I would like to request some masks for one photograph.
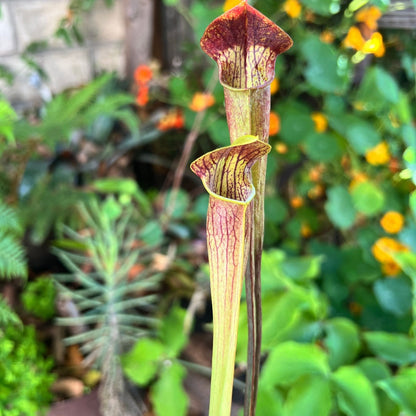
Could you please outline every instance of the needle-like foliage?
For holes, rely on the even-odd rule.
[[[101,393],[101,408],[103,415],[127,415],[139,413],[127,391],[119,363],[119,357],[133,342],[152,331],[158,323],[152,315],[157,297],[156,292],[161,276],[148,266],[150,256],[155,247],[150,247],[136,238],[140,230],[132,217],[133,209],[121,209],[114,199],[110,198],[101,204],[96,201],[80,206],[80,213],[86,227],[78,232],[68,227],[64,230],[69,239],[61,243],[73,249],[57,249],[57,253],[69,273],[57,275],[56,280],[61,293],[61,299],[70,299],[76,306],[76,313],[58,319],[58,324],[72,327],[72,335],[66,339],[66,344],[81,344],[81,350],[85,355],[85,364],[94,364],[102,372]],[[130,272],[139,266],[143,270],[135,276]]]

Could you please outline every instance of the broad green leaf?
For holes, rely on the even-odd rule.
[[[390,398],[392,400],[409,416],[416,416],[416,397],[415,393],[416,389],[416,372],[414,368],[412,368],[404,371],[393,377],[381,380],[377,384]]]
[[[314,131],[314,123],[310,115],[310,110],[305,106],[296,102],[287,101],[278,105],[276,109],[281,119],[281,129],[279,134],[286,143],[291,144],[299,144],[306,136]]]
[[[150,396],[157,416],[186,416],[189,400],[189,399],[183,387],[182,383],[186,373],[185,368],[177,362],[165,361],[158,380],[151,386]]]
[[[169,78],[169,89],[171,97],[172,102],[177,105],[187,106],[190,102],[192,97],[184,78],[182,77],[176,77],[174,76]]]
[[[295,281],[302,281],[316,278],[320,272],[321,268],[321,264],[323,260],[323,256],[301,256],[297,257],[286,257],[283,261],[281,265],[282,272],[291,279]]]
[[[338,13],[340,9],[340,0],[301,0],[301,3],[305,5],[308,8],[312,10],[316,13],[323,16],[329,16]]]
[[[282,414],[283,402],[283,398],[281,393],[276,389],[270,386],[265,386],[260,383],[258,391],[256,410],[256,416],[268,416],[272,415],[277,416]]]
[[[352,363],[358,354],[360,347],[360,341],[358,327],[351,321],[344,318],[334,318],[326,322],[325,326],[326,336],[324,340],[324,344],[327,348],[330,356],[328,357],[331,368],[335,369],[343,365]]]
[[[272,350],[264,365],[261,375],[261,383],[272,386],[280,385],[281,386],[290,386],[297,382],[301,377],[309,375],[316,375],[327,376],[329,372],[329,366],[327,356],[323,350],[316,345],[308,344],[301,344],[289,341],[279,345]]]
[[[321,416],[326,416],[330,414],[331,406],[332,406],[331,393],[329,380],[320,375],[308,375],[299,379],[294,386],[290,389],[286,400],[284,404],[283,413],[284,416],[306,415]]]
[[[138,236],[146,245],[151,246],[157,245],[161,243],[163,239],[163,231],[160,222],[155,220],[147,222],[145,226],[139,232]]]
[[[288,213],[288,209],[285,203],[280,197],[276,196],[265,197],[265,216],[266,220],[278,224],[282,223],[287,217]]]
[[[333,374],[332,379],[334,383],[339,407],[348,416],[380,416],[376,395],[370,382],[359,368],[354,366],[345,366],[340,368],[335,372]]]
[[[387,364],[373,357],[368,357],[370,358],[365,358],[359,361],[358,364],[359,367],[366,377],[373,383],[391,377],[391,371]]]
[[[228,126],[225,118],[222,117],[217,119],[213,122],[209,124],[208,129],[210,136],[214,143],[218,146],[227,146],[230,142],[228,130]]]
[[[147,338],[143,338],[138,340],[132,350],[124,355],[121,360],[124,372],[132,381],[141,386],[147,385],[155,376],[158,370],[160,362],[163,358],[164,348],[163,344],[156,340]]]
[[[321,42],[319,38],[314,36],[308,36],[300,45],[301,52],[307,62],[304,74],[307,80],[311,86],[321,91],[331,93],[342,93],[347,87],[349,78],[348,73],[349,71],[347,58],[338,55],[336,49],[331,45]]]
[[[181,218],[185,215],[188,209],[190,203],[188,193],[181,189],[178,189],[176,193],[176,191],[169,190],[166,195],[164,203],[164,208],[170,212],[172,217],[176,219]]]
[[[400,365],[407,365],[416,362],[416,341],[403,334],[398,334],[383,332],[368,332],[364,334],[364,338],[368,346],[372,353],[390,363]]]
[[[356,152],[360,154],[364,154],[370,149],[376,146],[381,140],[379,132],[375,129],[373,125],[361,119],[348,126],[345,132],[346,137],[349,143]]]
[[[363,155],[370,149],[377,145],[381,140],[380,134],[371,123],[360,117],[350,114],[342,115],[344,114],[337,114],[333,115],[329,112],[329,125],[339,134],[345,137],[351,146],[358,154]]]
[[[163,320],[159,331],[161,340],[165,346],[165,350],[167,357],[172,358],[176,357],[180,352],[185,345],[187,341],[187,337],[184,331],[184,322],[186,311],[178,306],[174,306],[169,313]]]
[[[354,205],[357,210],[367,216],[373,216],[379,213],[383,209],[385,202],[385,198],[384,194],[380,188],[376,184],[369,182],[363,182],[358,184],[351,190],[351,194]]]
[[[390,108],[392,104],[398,103],[399,99],[399,89],[396,81],[392,76],[379,66],[374,66],[367,70],[358,90],[356,100],[364,105],[364,110],[375,111],[386,107]]]
[[[315,132],[308,135],[305,140],[305,151],[311,160],[318,162],[330,162],[335,160],[339,158],[342,154],[342,149],[339,143],[338,138],[334,134],[326,133],[319,133]]]
[[[411,290],[412,289],[408,278],[398,278],[393,279],[389,278],[380,279],[376,281],[373,287],[374,293],[381,307],[385,310],[397,316],[402,316],[409,312],[411,308],[412,298]]]
[[[342,186],[335,186],[328,189],[327,193],[328,199],[325,205],[325,210],[329,218],[334,225],[342,229],[346,229],[350,227],[354,224],[356,213],[351,196],[346,188]]]

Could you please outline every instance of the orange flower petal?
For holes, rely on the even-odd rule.
[[[138,85],[142,85],[146,84],[152,79],[153,75],[153,73],[151,69],[148,65],[139,65],[136,69],[134,73],[134,78],[136,82]]]
[[[203,111],[208,108],[215,104],[215,100],[213,96],[213,95],[209,93],[204,93],[199,92],[195,93],[189,106],[189,107],[192,111],[199,112]]]
[[[270,113],[270,117],[269,134],[270,136],[278,134],[278,133],[280,130],[280,118],[277,113],[273,112]]]
[[[380,224],[385,231],[391,234],[395,234],[401,231],[403,227],[404,223],[404,218],[402,214],[396,211],[389,211],[384,214],[380,221]]]

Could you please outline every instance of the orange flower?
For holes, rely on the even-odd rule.
[[[279,89],[280,84],[278,78],[274,78],[271,84],[270,85],[270,89],[271,95],[274,95]]]
[[[328,121],[326,117],[323,113],[317,112],[313,112],[315,113],[312,113],[311,117],[315,124],[315,131],[321,133],[327,131]]]
[[[389,151],[388,146],[386,142],[382,142],[377,145],[371,149],[366,152],[365,157],[368,163],[372,165],[380,165],[385,164],[389,162],[391,158]]]
[[[407,246],[389,237],[380,237],[374,244],[371,249],[372,253],[376,260],[383,264],[386,263],[396,263],[393,257],[392,257],[395,253],[407,251],[409,250]]]
[[[382,14],[380,10],[377,7],[373,6],[369,6],[371,7],[364,8],[357,12],[355,16],[355,20],[358,22],[364,23],[368,28],[372,30],[376,30],[377,28],[377,22],[379,18],[380,18]]]
[[[385,231],[391,234],[395,234],[399,232],[400,232],[403,227],[404,223],[404,218],[402,214],[396,211],[388,211],[388,212],[384,214],[380,221],[380,224]]]
[[[161,131],[167,131],[173,129],[180,129],[184,127],[184,118],[182,112],[178,109],[172,109],[174,110],[170,111],[162,117],[159,121],[157,125],[157,129]]]
[[[400,271],[401,270],[399,265],[395,262],[391,261],[393,262],[386,262],[381,265],[382,272],[387,276],[396,276]]]
[[[228,11],[229,10],[237,5],[242,1],[240,0],[225,0],[223,7],[224,12]]]
[[[328,30],[324,30],[320,35],[320,40],[325,43],[332,44],[335,38],[334,33]]]
[[[215,104],[215,100],[212,94],[208,93],[196,92],[198,93],[195,93],[189,106],[189,107],[192,111],[199,112],[203,111],[208,108]]]
[[[149,99],[148,93],[149,91],[149,87],[145,85],[141,85],[143,86],[139,86],[139,87],[136,98],[136,102],[138,106],[143,107],[148,103]]]
[[[345,47],[349,47],[357,50],[361,50],[363,47],[365,43],[365,41],[360,31],[357,27],[353,26],[349,30],[346,37],[343,42],[343,43]]]
[[[286,13],[286,14],[292,18],[296,18],[299,17],[300,13],[301,13],[302,7],[298,0],[286,0],[284,4],[283,5],[283,9]]]
[[[322,164],[318,164],[320,165],[313,166],[310,170],[308,175],[310,180],[314,182],[318,182],[320,180],[321,176],[321,175],[325,169],[324,165]]]
[[[151,69],[148,65],[139,65],[136,69],[134,73],[134,77],[135,81],[138,85],[144,85],[148,83],[152,78],[153,77],[153,73]]]
[[[280,130],[280,118],[277,113],[273,112],[271,112],[270,115],[269,134],[270,136],[278,134],[278,133]]]
[[[378,32],[374,32],[376,33],[373,33],[370,39],[366,41],[361,50],[362,52],[367,54],[371,53],[375,55],[377,57],[381,57],[384,55],[385,51],[385,47],[383,41],[382,35]]]
[[[288,148],[286,144],[281,142],[277,142],[274,147],[277,152],[277,153],[282,154],[286,154],[288,150]]]
[[[290,203],[291,206],[296,209],[302,207],[304,203],[304,201],[302,197],[300,196],[295,196],[291,198]]]

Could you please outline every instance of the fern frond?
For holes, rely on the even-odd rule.
[[[13,325],[20,325],[22,324],[17,314],[11,310],[11,309],[8,304],[4,300],[0,298],[0,328],[5,328],[6,326]]]
[[[21,231],[21,225],[18,217],[15,210],[13,208],[2,202],[0,202],[0,231],[7,232],[14,232],[16,233]]]
[[[6,278],[10,279],[14,277],[20,277],[27,278],[27,267],[26,262],[25,253],[23,249],[19,243],[15,239],[15,238],[0,231],[0,277]]]

